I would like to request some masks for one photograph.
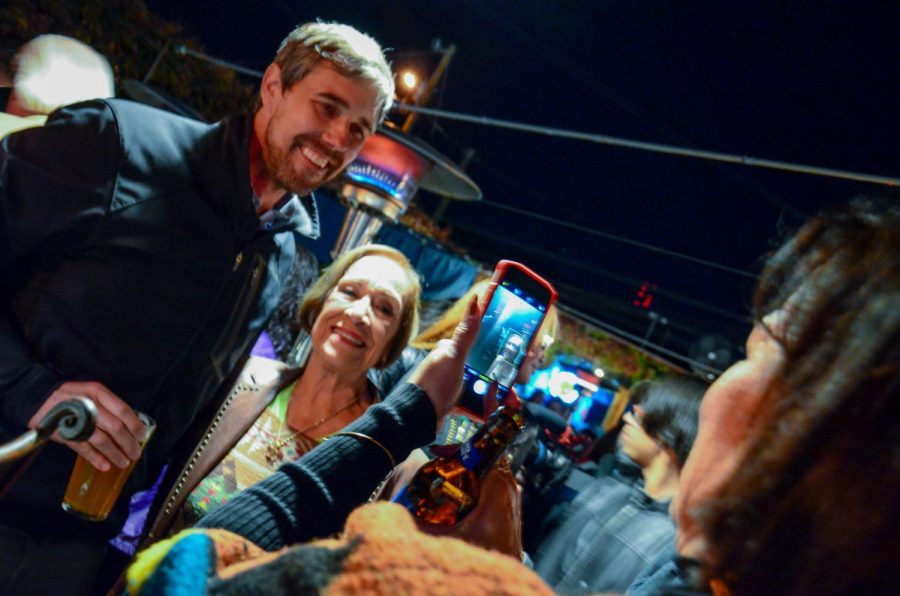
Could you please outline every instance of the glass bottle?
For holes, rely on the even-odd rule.
[[[451,456],[434,458],[423,465],[404,489],[393,500],[404,506],[423,521],[436,525],[451,526],[462,520],[477,504],[483,479],[508,445],[521,429],[524,423],[524,417],[520,411],[509,407],[499,407],[487,420],[482,427]]]

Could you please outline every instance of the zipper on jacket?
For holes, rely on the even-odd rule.
[[[243,392],[253,390],[253,386],[242,383],[238,383],[220,407],[198,446],[194,451],[180,474],[177,482],[167,498],[163,511],[165,516],[170,516],[173,512],[174,505],[195,465],[200,458],[223,417],[237,395]],[[157,538],[151,528],[148,537],[153,540]]]
[[[245,291],[240,295],[230,319],[231,327],[228,332],[213,350],[211,354],[211,359],[215,370],[220,381],[224,379],[227,373],[222,365],[232,351],[235,344],[239,339],[241,330],[246,320],[246,315],[255,302],[262,278],[262,270],[267,264],[265,260],[258,257],[255,261],[248,285]],[[242,253],[239,253],[235,261],[237,267],[243,259]]]

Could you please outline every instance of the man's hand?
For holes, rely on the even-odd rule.
[[[54,434],[54,440],[67,446],[79,454],[100,471],[107,471],[114,465],[123,469],[139,457],[141,452],[139,441],[144,435],[144,425],[129,406],[102,384],[95,382],[66,382],[54,391],[29,421],[28,428],[35,428],[43,417],[57,404],[77,396],[85,396],[92,400],[96,406],[98,413],[96,430],[87,441],[79,442],[64,441]]]
[[[423,389],[432,402],[439,420],[451,411],[461,393],[464,362],[480,330],[481,316],[477,296],[473,296],[469,304],[465,315],[457,327],[452,338],[448,340],[441,340],[430,353],[411,374],[408,380]]]

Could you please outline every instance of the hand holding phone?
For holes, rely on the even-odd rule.
[[[543,321],[550,306],[557,298],[557,293],[551,284],[523,265],[512,261],[502,260],[496,267],[487,291],[482,300],[483,314],[479,333],[465,363],[462,395],[459,406],[477,417],[481,417],[483,399],[492,380],[498,383],[498,400],[502,403],[510,388],[514,383],[520,367],[533,342],[542,340],[534,336]]]

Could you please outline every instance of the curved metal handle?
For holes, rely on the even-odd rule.
[[[77,397],[58,404],[41,420],[36,428],[27,432],[13,440],[0,446],[0,465],[10,464],[32,453],[48,441],[55,431],[59,431],[61,438],[72,441],[83,441],[90,437],[96,428],[97,411],[96,407],[92,401],[85,397]]]
[[[58,431],[63,439],[79,442],[88,439],[95,430],[97,418],[97,410],[93,401],[86,397],[77,397],[57,404],[40,422],[35,430],[43,438],[49,438],[54,432]]]

